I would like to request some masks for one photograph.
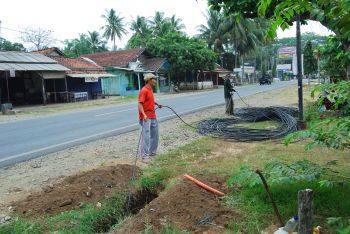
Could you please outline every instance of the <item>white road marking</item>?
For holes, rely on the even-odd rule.
[[[108,115],[119,113],[128,111],[133,110],[135,110],[135,108],[131,108],[129,109],[123,110],[111,112],[109,112],[101,114],[95,115],[96,117]]]

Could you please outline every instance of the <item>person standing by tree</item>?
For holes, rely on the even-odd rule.
[[[224,90],[225,106],[225,113],[229,115],[233,115],[234,113],[234,107],[233,96],[232,92],[236,92],[232,85],[230,81],[230,74],[227,74],[224,78]]]
[[[151,73],[147,73],[144,77],[146,84],[141,90],[139,94],[138,99],[139,120],[141,127],[141,140],[140,145],[141,149],[140,152],[144,163],[149,163],[150,157],[156,155],[159,139],[158,126],[158,122],[156,118],[155,105],[162,109],[162,105],[156,103],[154,97],[153,92],[153,88],[156,84],[156,76]]]

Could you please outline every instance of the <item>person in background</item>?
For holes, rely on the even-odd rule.
[[[236,92],[231,83],[230,79],[231,75],[229,74],[227,74],[224,78],[224,89],[225,107],[225,113],[229,115],[234,115],[234,110],[233,93],[231,92]]]
[[[156,77],[153,73],[148,73],[143,76],[146,84],[141,90],[138,97],[139,122],[141,126],[141,140],[140,145],[141,149],[140,151],[142,158],[143,163],[150,163],[150,156],[156,155],[159,140],[158,123],[157,118],[156,120],[155,105],[157,105],[159,109],[163,106],[157,103],[156,104],[153,93],[153,88],[156,84]]]

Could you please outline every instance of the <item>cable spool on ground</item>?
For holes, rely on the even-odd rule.
[[[281,138],[293,132],[298,130],[296,119],[292,116],[298,112],[295,108],[281,107],[267,107],[265,108],[254,107],[250,108],[242,108],[236,109],[235,117],[231,118],[219,119],[220,118],[205,120],[198,123],[198,131],[202,134],[220,138],[229,139],[239,141],[258,141]],[[248,128],[234,127],[234,125],[245,123],[251,123],[269,120],[277,121],[280,126],[275,129],[260,129]]]

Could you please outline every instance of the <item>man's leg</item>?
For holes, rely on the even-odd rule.
[[[144,157],[148,157],[150,153],[149,149],[150,145],[150,133],[151,121],[150,119],[147,121],[140,121],[142,137],[140,144],[141,150],[141,155],[144,159]]]
[[[230,100],[229,98],[225,98],[225,113],[228,114],[229,114]]]
[[[232,113],[234,116],[235,111],[234,110],[234,105],[233,94],[231,99],[232,101]]]
[[[150,155],[155,155],[157,151],[159,139],[159,136],[158,123],[157,119],[150,119],[151,123],[150,130],[150,146],[149,151]]]
[[[233,98],[231,98],[233,97],[229,98],[229,101],[228,114],[233,115]]]

